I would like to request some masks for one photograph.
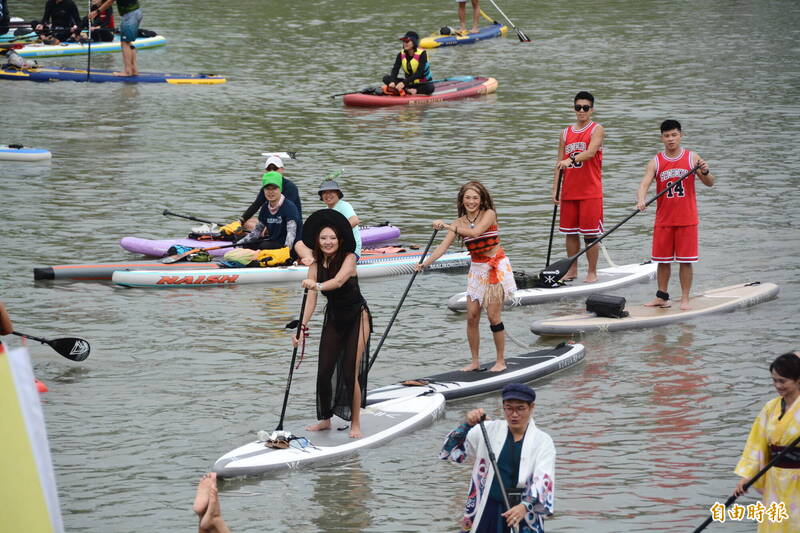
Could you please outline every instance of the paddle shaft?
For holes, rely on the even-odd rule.
[[[278,426],[276,427],[276,431],[280,431],[283,430],[283,424],[291,386],[293,373],[295,366],[295,362],[299,345],[294,347],[290,366],[282,409]],[[298,324],[296,331],[296,338],[303,342],[301,335],[302,331],[304,313],[308,294],[308,289],[304,289],[300,310]]]
[[[549,265],[550,261],[553,240],[554,234],[554,229],[556,217],[558,209],[558,202],[560,198],[560,192],[564,173],[564,169],[561,169],[559,174],[552,217],[550,234],[548,248],[547,256],[545,265]]]
[[[530,39],[521,30],[517,28],[514,24],[505,14],[501,9],[493,0],[489,0],[493,5],[508,22],[516,32],[520,41],[525,42],[530,42]]]
[[[776,455],[757,473],[742,487],[744,492],[761,477],[783,457],[800,443],[800,436],[799,436]],[[698,533],[703,530],[713,521],[713,517],[708,517],[698,528],[694,530],[694,533]],[[739,496],[731,495],[724,504],[725,508],[729,507]]]
[[[92,33],[92,21],[89,15],[91,15],[92,0],[88,0],[89,4],[87,15],[88,42],[87,63],[87,74],[86,79],[88,83],[90,78],[91,66],[91,55]]]
[[[399,311],[402,306],[407,295],[419,271],[415,270],[404,291],[397,305],[389,322],[386,327],[378,344],[369,362],[367,371],[368,373],[374,363],[381,348],[385,341]],[[418,264],[422,264],[439,230],[435,229],[432,234],[426,247],[420,257]]]
[[[192,216],[175,213],[167,209],[163,209],[162,215],[167,216],[172,216],[186,219],[204,223],[211,224],[216,224],[221,226],[225,224],[219,224],[208,220],[202,219]]]
[[[616,230],[636,215],[642,210],[636,209],[624,219],[609,230],[605,232],[599,237],[574,256],[569,257],[570,264],[576,260],[594,246],[600,243],[605,238]],[[675,186],[694,173],[700,168],[699,164],[693,167],[688,173],[677,180],[668,184],[667,187],[644,204],[644,208],[655,202],[659,197],[672,190]]]
[[[23,333],[18,332],[16,331],[12,331],[12,334],[15,335],[33,340],[37,341],[43,344],[50,344],[51,342],[50,340]]]
[[[492,466],[502,495],[504,504],[507,510],[510,510],[511,508],[506,489],[505,487],[497,464],[495,455],[491,447],[490,441],[484,425],[485,414],[479,422],[481,430]],[[516,533],[519,531],[517,526],[513,526],[511,529]]]

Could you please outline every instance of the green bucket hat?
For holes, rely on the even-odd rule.
[[[262,177],[262,188],[270,185],[274,185],[282,190],[283,177],[281,173],[276,171],[271,171],[263,174]]]

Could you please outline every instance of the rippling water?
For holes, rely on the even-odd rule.
[[[434,75],[492,75],[501,82],[497,95],[423,108],[365,110],[344,108],[328,95],[370,85],[390,67],[400,34],[412,27],[422,33],[457,22],[453,2],[286,2],[243,0],[231,5],[144,0],[144,25],[168,36],[167,47],[138,54],[141,70],[225,73],[227,86],[195,87],[0,83],[6,120],[1,142],[47,147],[55,155],[51,164],[0,164],[0,190],[5,216],[0,293],[19,329],[48,336],[77,335],[90,339],[94,353],[85,363],[71,364],[45,347],[31,346],[37,375],[52,388],[43,398],[65,523],[70,531],[192,530],[195,521],[190,509],[196,481],[218,456],[277,423],[291,348],[283,326],[298,312],[300,291],[294,286],[167,291],[125,290],[98,283],[33,285],[31,266],[127,259],[115,242],[124,235],[155,237],[185,233],[188,225],[159,215],[164,208],[222,219],[237,215],[254,193],[264,150],[297,150],[299,160],[286,166],[308,206],[316,205],[314,190],[324,173],[343,167],[345,193],[366,222],[390,221],[403,229],[403,242],[425,242],[432,218],[453,218],[457,186],[474,177],[490,186],[498,206],[505,248],[515,267],[536,270],[544,263],[552,205],[548,201],[558,130],[573,120],[572,97],[577,90],[590,89],[598,99],[595,118],[607,128],[604,177],[607,225],[623,218],[634,206],[636,188],[647,160],[659,149],[658,123],[674,117],[684,123],[685,144],[708,160],[719,180],[715,188],[699,190],[702,262],[695,269],[695,291],[757,279],[781,285],[780,299],[737,313],[657,329],[580,337],[588,352],[583,364],[537,383],[536,423],[553,436],[558,450],[556,514],[548,531],[686,531],[703,521],[708,506],[727,497],[738,479],[731,473],[759,407],[773,395],[766,366],[777,354],[798,346],[798,160],[792,146],[800,131],[799,18],[793,2],[689,1],[502,2],[504,10],[535,42],[521,45],[515,37],[431,52]],[[222,486],[223,511],[234,531],[451,531],[464,500],[469,469],[436,460],[442,437],[475,405],[499,414],[497,395],[450,404],[445,418],[432,426],[334,465]],[[374,386],[459,365],[468,359],[463,316],[447,312],[443,303],[464,286],[464,275],[420,275],[369,379]],[[631,221],[606,242],[620,265],[648,257],[652,219],[652,212]],[[506,312],[507,329],[535,349],[554,345],[527,332],[532,319],[580,310],[582,301],[567,301]],[[296,372],[287,419],[290,428],[313,413],[314,357]],[[362,284],[381,333],[407,280],[397,278]],[[652,296],[652,283],[619,290],[634,304]],[[29,19],[40,15],[40,2],[17,1],[11,13]],[[94,68],[118,68],[120,56],[94,56]],[[82,66],[86,58],[41,59],[42,64]],[[482,326],[484,355],[493,354],[488,327]],[[725,524],[726,531],[751,531],[753,523]]]

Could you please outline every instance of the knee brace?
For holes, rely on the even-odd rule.
[[[668,293],[657,289],[656,293],[656,297],[662,300],[667,301],[671,298],[670,297]]]
[[[496,333],[504,330],[504,326],[503,322],[498,322],[500,323],[494,324],[495,325],[490,324],[490,330],[494,333]]]
[[[587,246],[594,242],[598,240],[598,237],[594,236],[588,236],[584,237],[584,242]]]

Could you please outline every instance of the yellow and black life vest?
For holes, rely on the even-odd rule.
[[[409,59],[405,51],[406,50],[401,50],[401,65],[406,77],[415,76],[419,76],[413,79],[412,83],[423,83],[431,81],[431,76],[429,63],[426,61],[426,68],[420,77],[418,72],[419,68],[419,59],[424,50],[415,49],[414,55]]]

